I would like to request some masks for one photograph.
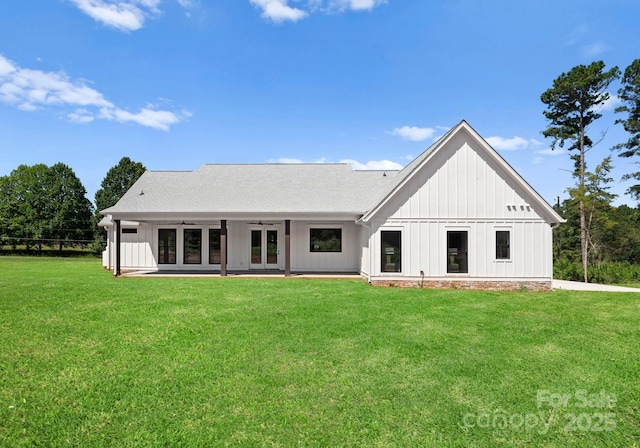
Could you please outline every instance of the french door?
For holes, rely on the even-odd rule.
[[[279,263],[278,230],[274,228],[263,228],[259,229],[250,229],[250,269],[279,269]]]

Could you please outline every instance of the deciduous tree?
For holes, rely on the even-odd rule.
[[[50,209],[49,213],[48,226],[49,239],[58,242],[60,252],[65,244],[73,243],[90,240],[93,233],[91,226],[93,213],[92,203],[86,197],[86,190],[71,168],[64,164],[58,163],[49,168],[50,181],[48,186],[47,197]]]
[[[128,157],[123,157],[118,164],[111,168],[107,173],[101,184],[101,188],[96,192],[95,197],[96,212],[94,216],[94,242],[92,250],[97,253],[101,252],[104,248],[105,244],[105,234],[103,230],[98,228],[97,225],[102,217],[99,212],[109,207],[113,206],[146,170],[146,168],[141,162],[134,162]]]
[[[3,237],[13,245],[25,244],[28,250],[35,243],[41,248],[43,241],[57,241],[61,250],[64,244],[73,244],[87,239],[93,213],[91,203],[86,197],[86,190],[73,171],[66,165],[59,163],[51,167],[41,164],[31,166],[21,165],[0,181],[0,224]]]
[[[128,157],[123,157],[118,164],[111,168],[107,173],[101,184],[101,188],[95,193],[95,199],[96,211],[100,211],[109,207],[113,206],[146,170],[146,168],[141,162],[134,162]]]

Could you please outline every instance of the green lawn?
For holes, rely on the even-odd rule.
[[[640,295],[559,291],[553,293],[440,291],[374,288],[361,281],[207,278],[199,279],[155,278],[115,279],[94,260],[3,257],[0,266],[0,446],[117,446],[338,446],[529,447],[640,446]]]

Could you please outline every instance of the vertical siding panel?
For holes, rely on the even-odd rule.
[[[542,223],[534,223],[536,232],[534,237],[537,249],[536,254],[535,265],[535,269],[534,276],[540,277],[544,275],[544,273],[546,262],[545,254],[544,252],[546,247],[551,247],[550,243],[547,240]]]
[[[532,231],[532,226],[530,222],[525,222],[524,225],[525,230],[524,235],[524,241],[529,243],[529,252],[528,261],[525,265],[525,270],[524,272],[527,277],[533,275],[533,264],[535,259],[536,245],[535,241],[533,239],[534,235]]]
[[[429,186],[430,186],[428,199],[429,203],[429,218],[437,218],[439,215],[439,186],[438,171],[435,171],[432,178],[429,182]]]
[[[447,207],[448,201],[448,189],[447,172],[447,168],[444,164],[438,171],[438,211],[437,217],[444,217],[449,216]]]
[[[470,150],[470,155],[471,159],[468,165],[469,169],[468,178],[469,183],[467,193],[467,201],[468,205],[467,209],[469,217],[476,218],[478,217],[478,186],[477,177],[478,179],[479,159],[476,153]]]
[[[494,217],[497,215],[496,204],[497,200],[495,194],[495,178],[496,176],[493,170],[488,169],[486,165],[482,166],[486,170],[485,175],[485,189],[486,193],[485,197],[486,205],[486,217]]]
[[[546,238],[545,239],[544,254],[545,261],[544,263],[545,267],[543,275],[546,277],[552,277],[553,273],[553,231],[550,225],[543,223],[542,224]]]
[[[486,165],[484,161],[481,157],[477,156],[476,165],[476,178],[475,185],[476,189],[475,193],[476,207],[476,216],[480,218],[487,218],[487,206],[488,208],[486,190]]]
[[[411,270],[410,274],[415,276],[419,275],[420,270],[423,269],[422,253],[420,249],[421,247],[422,236],[420,230],[420,224],[414,221],[409,224],[409,226],[412,239],[408,240],[411,252]]]
[[[429,271],[430,266],[429,253],[429,224],[424,222],[418,223],[420,235],[420,243],[419,247],[420,255],[420,268],[426,275]]]
[[[533,248],[531,243],[527,239],[527,227],[525,223],[521,222],[516,223],[520,230],[519,233],[519,244],[523,249],[523,263],[519,267],[519,271],[516,276],[522,277],[526,276],[527,269],[527,265],[531,263],[531,253]]]
[[[487,268],[489,263],[486,250],[486,223],[475,223],[473,227],[474,240],[476,240],[476,253],[477,264],[476,269],[476,276],[486,276],[487,272]]]
[[[462,149],[459,151],[458,164],[458,171],[457,169],[458,177],[456,183],[457,190],[456,201],[458,205],[457,210],[457,217],[459,218],[468,217],[467,211],[468,209],[467,204],[469,200],[468,195],[468,171],[467,167],[469,154],[469,150],[468,145],[464,145]]]
[[[447,199],[445,215],[443,216],[452,217],[457,217],[456,198],[457,198],[456,189],[457,163],[457,159],[455,155],[448,160],[446,173],[447,175],[446,186],[447,184]]]

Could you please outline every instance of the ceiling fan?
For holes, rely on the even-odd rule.
[[[264,223],[261,221],[257,221],[259,222],[248,222],[249,225],[269,226],[277,225],[274,223]]]
[[[186,222],[183,220],[180,222],[171,222],[166,224],[169,225],[195,225],[195,223],[193,222]]]

